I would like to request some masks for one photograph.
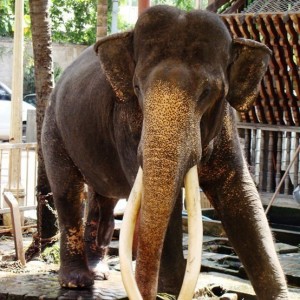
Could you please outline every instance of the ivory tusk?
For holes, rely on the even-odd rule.
[[[201,258],[202,250],[203,234],[202,217],[200,201],[199,183],[198,179],[197,164],[187,172],[184,180],[186,192],[186,202],[188,217],[188,253],[186,269],[184,278],[178,300],[183,300],[192,299],[197,282],[201,266]]]
[[[136,222],[141,204],[142,191],[143,185],[143,172],[140,166],[134,184],[129,197],[123,219],[120,233],[119,244],[119,253],[121,272],[123,283],[129,299],[134,300],[143,300],[139,290],[133,273],[132,264],[132,248],[134,231]]]

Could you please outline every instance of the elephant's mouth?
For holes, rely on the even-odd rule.
[[[203,237],[202,219],[200,202],[199,183],[198,178],[197,165],[196,165],[190,169],[185,176],[184,181],[186,192],[186,205],[189,218],[188,223],[188,230],[189,234],[188,243],[188,253],[187,264],[183,284],[178,299],[192,299],[199,273],[201,264],[202,241]],[[141,204],[143,189],[143,171],[140,167],[137,176],[129,197],[127,207],[124,216],[120,236],[120,260],[122,279],[129,299],[143,299],[139,290],[133,274],[132,263],[132,250],[133,236],[136,222]]]

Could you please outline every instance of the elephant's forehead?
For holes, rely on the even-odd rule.
[[[228,54],[231,43],[231,38],[229,32],[220,18],[214,14],[202,11],[194,11],[187,13],[174,8],[165,9],[165,7],[159,8],[154,7],[142,16],[137,23],[134,31],[135,49],[137,56],[144,53],[155,52],[161,55],[171,55],[176,56],[181,55],[185,57],[195,56],[212,59],[212,56],[222,56],[222,53]]]

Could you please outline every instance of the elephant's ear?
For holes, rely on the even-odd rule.
[[[251,40],[241,38],[233,39],[233,62],[229,69],[229,89],[227,97],[228,102],[238,111],[243,112],[248,111],[256,98],[259,91],[260,82],[265,74],[271,54],[271,50],[266,46],[258,42]]]
[[[121,102],[125,102],[129,100],[134,96],[134,92],[132,82],[135,66],[133,58],[133,32],[123,32],[125,33],[114,34],[100,40],[95,44],[94,48],[100,59],[100,62],[105,74],[113,89],[117,97]]]

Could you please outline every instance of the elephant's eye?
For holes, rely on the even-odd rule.
[[[198,102],[206,98],[210,95],[211,89],[212,88],[209,87],[205,88],[198,99]]]
[[[134,90],[136,95],[138,96],[140,93],[140,87],[138,85],[134,85]]]

